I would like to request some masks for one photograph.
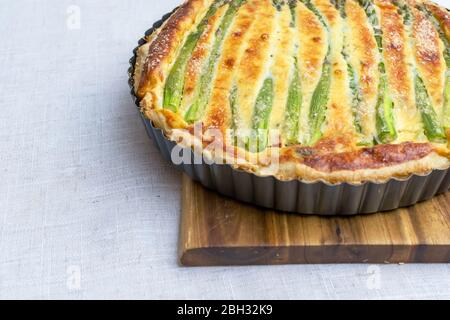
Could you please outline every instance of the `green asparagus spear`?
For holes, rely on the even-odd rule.
[[[346,59],[347,67],[349,78],[350,87],[352,95],[352,109],[354,121],[354,125],[358,133],[362,133],[363,131],[361,117],[361,110],[362,94],[360,89],[357,83],[355,72],[350,62],[347,54],[343,51],[344,58]]]
[[[267,148],[268,138],[268,132],[270,116],[272,111],[274,96],[274,83],[273,79],[269,77],[265,80],[256,100],[254,111],[252,118],[252,129],[248,147],[246,148],[252,152],[261,152]]]
[[[414,68],[415,76],[414,82],[415,84],[415,97],[417,108],[421,114],[424,127],[425,134],[430,141],[437,142],[445,141],[446,137],[443,127],[442,127],[432,103],[427,89],[423,81],[418,72],[417,68]],[[409,33],[409,37],[413,38],[412,35],[412,25],[413,17],[409,7],[402,1],[396,1],[394,4],[398,7],[399,11],[403,18],[404,24]]]
[[[429,140],[435,142],[442,142],[446,140],[446,136],[444,130],[440,124],[440,122],[430,100],[427,90],[423,81],[420,76],[416,75],[415,80],[415,87],[416,103],[419,110],[422,116],[422,120],[424,124],[425,133]]]
[[[282,9],[283,4],[284,6],[284,0],[272,0],[272,3],[275,8],[279,11],[283,10]]]
[[[193,123],[200,119],[204,112],[208,104],[212,88],[212,84],[216,66],[220,57],[221,52],[220,51],[227,32],[232,23],[239,8],[246,0],[232,0],[229,5],[229,7],[225,14],[217,31],[216,36],[211,53],[202,72],[195,94],[193,103],[185,116],[185,120],[190,123]]]
[[[326,114],[330,91],[331,83],[331,67],[330,63],[325,63],[323,67],[321,78],[318,85],[315,90],[313,94],[311,102],[309,118],[311,131],[310,144],[312,145],[319,141],[322,136],[322,126],[326,119]]]
[[[291,27],[295,27],[297,23],[296,11],[297,5],[297,0],[288,0],[288,3],[291,14]]]
[[[423,5],[418,8],[427,16],[427,17],[433,24],[441,39],[444,45],[444,52],[443,52],[446,63],[447,68],[450,68],[450,42],[445,33],[445,32],[442,27],[441,24],[429,9],[424,5]]]
[[[378,142],[382,143],[386,143],[390,142],[396,138],[397,134],[394,126],[393,115],[393,103],[387,88],[388,84],[386,75],[382,75],[380,79],[378,98],[376,108],[376,121],[378,136]]]
[[[374,31],[375,37],[380,55],[379,72],[380,78],[380,82],[378,90],[378,100],[376,110],[377,117],[376,117],[378,133],[378,143],[387,143],[395,140],[397,136],[393,113],[394,104],[390,96],[388,88],[388,83],[383,56],[384,49],[383,46],[383,35],[375,7],[371,0],[358,0],[360,5],[363,7]]]
[[[237,130],[239,129],[239,120],[238,99],[238,89],[236,85],[233,85],[232,89],[231,89],[229,97],[229,101],[231,109],[231,127],[233,140],[235,145],[239,144],[238,143],[238,134]]]
[[[295,144],[299,143],[299,123],[300,113],[302,102],[302,98],[300,78],[299,73],[298,62],[296,58],[294,58],[294,71],[292,79],[290,85],[288,94],[287,109],[286,117],[285,122],[284,135],[287,143],[291,144]]]
[[[372,0],[358,0],[360,5],[362,6],[365,11],[369,21],[371,24],[374,30],[375,36],[378,46],[380,53],[384,52],[383,51],[382,36],[383,38],[383,36],[379,21],[374,4],[373,5]]]
[[[311,102],[309,114],[310,130],[310,139],[309,144],[312,145],[319,141],[322,136],[322,126],[326,119],[326,115],[329,99],[331,84],[331,65],[330,61],[331,51],[331,44],[328,39],[328,48],[323,65],[322,74],[318,84],[313,94]],[[306,7],[315,14],[327,32],[330,38],[330,29],[325,19],[317,8],[312,4],[310,0],[302,0]]]
[[[363,100],[361,89],[360,89],[355,71],[350,61],[350,56],[348,52],[347,43],[347,38],[344,32],[344,46],[342,51],[342,55],[347,65],[347,69],[349,77],[349,84],[351,92],[352,98],[352,109],[354,121],[354,125],[358,133],[363,133],[363,130],[361,116],[361,104]],[[342,19],[346,19],[345,4],[346,0],[336,0],[335,3],[337,9],[340,13]],[[366,139],[359,144],[368,145],[369,141],[374,139],[371,136],[370,139]]]
[[[204,17],[198,26],[196,31],[192,32],[188,37],[180,52],[174,65],[172,68],[165,85],[163,106],[168,109],[177,112],[182,100],[184,87],[185,73],[187,65],[192,53],[201,37],[205,31],[209,20],[216,12],[219,7],[224,4],[224,0],[216,0],[209,9]]]

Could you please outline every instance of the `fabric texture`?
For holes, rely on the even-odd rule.
[[[422,298],[439,299],[450,298],[450,265],[328,265],[221,268],[182,268],[177,263],[177,246],[180,210],[181,175],[163,161],[147,135],[131,100],[127,83],[128,60],[137,41],[152,23],[179,4],[180,0],[100,0],[96,1],[80,0],[30,0],[10,1],[2,0],[0,21],[0,181],[0,298],[14,298],[123,299],[127,298],[198,299],[337,299]],[[447,0],[438,2],[450,8]]]

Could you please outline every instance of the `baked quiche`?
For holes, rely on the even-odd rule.
[[[344,183],[383,182],[392,178],[403,178],[415,174],[426,174],[435,169],[447,169],[450,165],[450,14],[446,9],[428,1],[412,0],[188,0],[177,9],[163,25],[146,38],[146,43],[139,48],[135,67],[134,84],[143,114],[170,139],[184,147],[199,148],[205,158],[213,162],[230,164],[235,168],[263,176],[274,176],[281,180],[324,181],[328,183]]]

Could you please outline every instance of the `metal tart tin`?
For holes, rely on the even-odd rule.
[[[430,199],[439,194],[447,192],[450,188],[450,169],[444,170],[435,170],[426,175],[413,175],[405,179],[398,179],[394,178],[384,183],[367,182],[359,185],[345,183],[334,185],[323,182],[308,183],[300,180],[286,181],[281,181],[273,177],[261,177],[251,173],[234,169],[230,165],[206,164],[194,164],[194,154],[192,149],[183,149],[190,154],[192,164],[175,165],[171,159],[171,153],[176,143],[167,139],[161,129],[157,128],[140,112],[139,99],[135,94],[133,77],[138,48],[147,42],[143,37],[133,51],[134,55],[130,60],[130,67],[128,71],[131,94],[150,138],[153,140],[165,159],[207,188],[229,197],[265,208],[295,213],[329,216],[347,216],[387,211],[409,206]],[[167,14],[153,25],[144,35],[149,36],[171,16],[172,13]]]

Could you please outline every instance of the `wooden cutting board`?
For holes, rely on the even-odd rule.
[[[450,192],[412,207],[391,212],[352,217],[332,218],[281,213],[250,206],[218,195],[214,192],[208,191],[185,175],[183,181],[182,212],[179,251],[181,265],[190,266],[287,264],[329,263],[450,263]]]

